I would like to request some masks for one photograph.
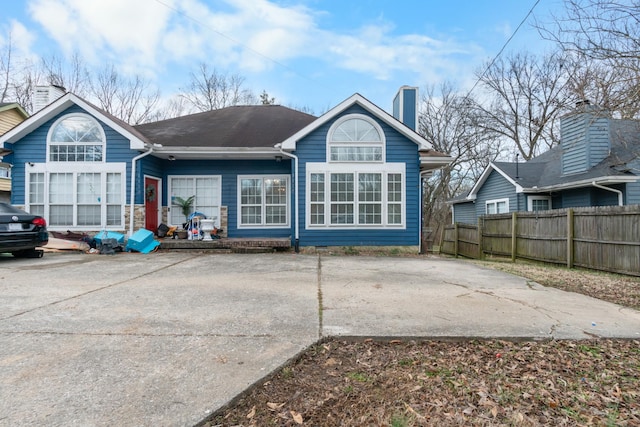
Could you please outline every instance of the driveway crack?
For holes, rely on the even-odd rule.
[[[470,295],[472,293],[476,293],[493,297],[499,300],[509,301],[534,310],[554,322],[549,330],[548,335],[553,338],[557,328],[562,325],[559,319],[552,317],[545,308],[535,305],[533,305],[521,300],[505,297],[496,294],[490,291],[475,289],[469,286],[451,282],[443,282],[448,284],[464,288],[470,292],[458,296],[458,297]],[[530,282],[527,282],[527,286],[531,289]]]
[[[190,261],[194,258],[188,258],[190,259],[185,259],[169,264],[163,266],[151,271],[110,284],[93,289],[82,293],[65,298],[46,304],[16,313],[9,316],[0,318],[0,321],[14,318],[48,307],[83,297],[87,295],[107,289],[156,273],[182,263],[188,260]]]
[[[272,334],[228,334],[206,333],[142,333],[110,332],[74,332],[52,331],[0,331],[0,334],[15,335],[46,335],[69,336],[86,336],[107,337],[111,336],[118,337],[156,337],[160,338],[165,337],[195,337],[218,338],[273,338],[276,336]]]

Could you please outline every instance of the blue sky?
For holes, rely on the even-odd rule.
[[[121,74],[140,74],[160,88],[163,96],[168,98],[187,85],[189,72],[205,62],[222,73],[239,74],[245,78],[245,86],[257,94],[265,90],[281,104],[309,108],[319,114],[357,92],[389,112],[396,90],[403,85],[423,87],[449,80],[464,88],[473,86],[473,72],[496,54],[534,4],[535,0],[259,0],[23,0],[3,3],[3,13],[0,19],[0,48],[10,32],[14,45],[14,54],[23,59],[56,54],[63,57],[78,52],[89,66],[100,68],[106,62],[112,62]],[[528,20],[506,50],[541,50],[550,47],[540,39]],[[561,0],[540,0],[534,10],[535,16],[543,20],[562,7]]]

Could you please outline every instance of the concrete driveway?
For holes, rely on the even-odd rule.
[[[339,257],[325,255],[267,254],[246,255],[162,253],[121,255],[47,254],[41,259],[0,258],[0,426],[32,425],[125,426],[192,426],[323,336],[424,337],[458,336],[469,337],[590,338],[595,336],[640,338],[640,312],[580,295],[543,287],[516,276],[481,268],[462,261],[427,258]]]

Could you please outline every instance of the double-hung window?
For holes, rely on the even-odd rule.
[[[486,202],[486,214],[492,214],[509,213],[509,198],[503,199],[490,200]]]
[[[528,211],[540,211],[547,210],[551,209],[551,196],[528,196]]]
[[[50,165],[39,164],[29,168],[34,171],[27,174],[27,186],[28,190],[26,204],[30,212],[47,217],[51,229],[58,227],[66,229],[75,228],[87,230],[98,230],[104,228],[121,228],[124,223],[124,213],[123,209],[124,195],[123,179],[125,164],[105,164],[95,167],[94,172],[65,171],[61,168]]]
[[[170,224],[175,225],[182,224],[189,219],[183,212],[182,208],[179,203],[180,199],[184,201],[188,200],[193,197],[188,215],[195,213],[201,213],[209,219],[213,219],[216,226],[220,228],[221,177],[217,175],[203,175],[201,176],[169,176],[168,180],[171,205],[169,220]]]
[[[366,168],[356,170],[343,168],[322,167],[318,164],[306,164],[309,169],[307,189],[308,199],[307,224],[309,228],[332,227],[369,227],[373,228],[396,227],[404,227],[404,164],[388,164],[384,167]]]
[[[280,228],[289,226],[289,177],[273,175],[238,176],[238,198],[239,202],[238,227],[243,228],[270,227]]]

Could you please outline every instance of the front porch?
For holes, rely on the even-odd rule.
[[[216,250],[240,253],[259,252],[286,251],[291,249],[291,242],[290,238],[227,238],[223,238],[206,241],[202,240],[176,239],[166,238],[157,240],[161,243],[159,249],[164,250]]]

